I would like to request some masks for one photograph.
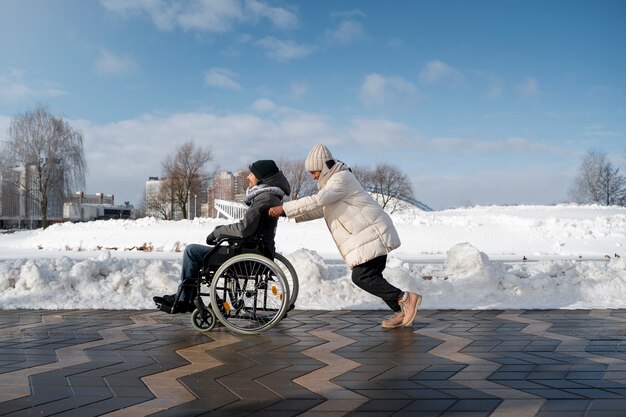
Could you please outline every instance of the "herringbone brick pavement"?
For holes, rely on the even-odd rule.
[[[261,335],[247,336],[229,332],[221,327],[204,334],[192,329],[188,315],[170,315],[153,311],[64,311],[0,310],[0,416],[221,416],[447,416],[626,417],[626,310],[420,311],[414,327],[384,331],[380,326],[385,311],[293,311],[274,329]]]

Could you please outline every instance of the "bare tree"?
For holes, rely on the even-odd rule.
[[[570,198],[578,203],[600,202],[599,179],[599,168],[606,160],[606,155],[598,151],[590,150],[582,159],[579,167],[578,174],[569,192]]]
[[[371,168],[364,166],[358,165],[350,168],[361,185],[365,189],[371,190],[375,187],[372,180],[373,178],[373,172]]]
[[[606,164],[601,167],[599,178],[601,191],[603,200],[603,204],[607,205],[621,204],[626,196],[626,177],[619,174],[619,168],[615,167],[609,160]]]
[[[10,167],[5,166],[4,177],[25,194],[32,201],[39,205],[43,228],[48,227],[48,208],[51,197],[64,200],[66,196],[78,189],[84,189],[86,165],[83,149],[83,136],[81,132],[73,129],[63,118],[54,116],[43,105],[38,105],[33,109],[17,115],[11,120],[3,158]],[[17,170],[21,170],[17,176]]]
[[[304,159],[299,159],[293,160],[282,158],[277,161],[278,166],[287,179],[291,187],[291,192],[290,197],[295,200],[296,199],[313,194],[315,192],[316,186],[315,182],[305,168],[305,163]]]
[[[178,147],[173,155],[169,155],[162,163],[163,170],[166,180],[163,188],[165,193],[170,193],[172,202],[181,213],[183,218],[189,218],[188,207],[192,196],[199,194],[201,190],[207,183],[209,176],[205,171],[205,167],[209,162],[213,160],[213,153],[210,148],[206,149],[196,145],[191,139]]]
[[[392,213],[399,209],[403,197],[413,199],[413,191],[408,177],[397,168],[387,164],[379,164],[370,174],[369,184],[375,198],[383,208]]]
[[[174,211],[172,208],[172,195],[166,181],[162,180],[158,189],[158,190],[145,191],[144,197],[145,211],[151,215],[166,220],[173,220]]]
[[[583,158],[577,175],[572,186],[569,191],[570,198],[577,203],[592,203],[608,205],[621,203],[625,197],[626,193],[626,178],[619,174],[619,168],[615,167],[604,152],[594,150],[590,150]]]

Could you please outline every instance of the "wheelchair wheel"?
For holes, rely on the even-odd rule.
[[[282,271],[278,265],[269,259],[257,254],[248,253],[235,256],[223,263],[213,276],[210,293],[211,305],[216,317],[229,329],[244,334],[255,334],[268,330],[277,324],[284,316],[289,306],[289,287]]]
[[[297,274],[293,266],[286,257],[279,253],[275,253],[274,262],[280,267],[284,274],[286,279],[289,286],[290,293],[289,304],[289,308],[295,305],[299,290],[299,282]]]
[[[191,318],[192,326],[197,330],[202,332],[206,332],[211,330],[216,326],[217,319],[214,313],[210,308],[206,308],[201,310],[197,308],[192,312]]]

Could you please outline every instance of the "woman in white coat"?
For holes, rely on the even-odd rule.
[[[422,297],[417,294],[401,290],[393,286],[384,278],[382,273],[385,268],[387,255],[390,251],[400,246],[400,239],[390,217],[374,199],[365,191],[349,168],[341,162],[335,159],[325,145],[317,144],[309,153],[305,162],[305,168],[317,182],[318,194],[287,202],[282,205],[270,208],[269,215],[274,217],[283,216],[294,219],[298,222],[311,220],[323,217],[341,255],[351,269],[353,282],[362,289],[382,299],[394,312],[392,317],[382,322],[383,328],[412,327]]]

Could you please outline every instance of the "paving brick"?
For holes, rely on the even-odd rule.
[[[87,417],[100,415],[211,416],[245,415],[283,417],[304,414],[327,416],[483,416],[504,411],[513,404],[524,404],[526,412],[539,417],[588,417],[623,416],[626,405],[626,310],[551,310],[479,311],[421,310],[414,327],[384,331],[379,322],[388,315],[386,311],[291,311],[288,318],[269,332],[257,336],[240,335],[221,329],[203,334],[191,329],[188,315],[169,315],[154,311],[92,310],[54,311],[0,310],[0,415]]]

